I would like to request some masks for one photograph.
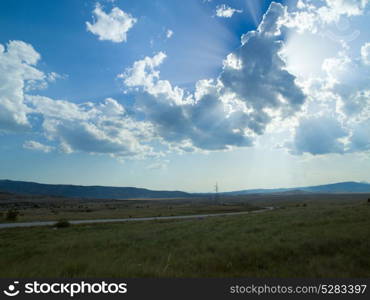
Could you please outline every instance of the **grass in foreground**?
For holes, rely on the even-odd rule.
[[[0,230],[0,277],[179,277],[370,277],[370,206],[364,203],[352,203],[335,204],[309,203],[307,207],[291,205],[286,208],[260,214],[186,221],[126,223],[120,224],[106,224],[86,226],[74,226],[62,229],[42,228],[33,228]]]

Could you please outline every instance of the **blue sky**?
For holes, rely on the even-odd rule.
[[[0,178],[43,182],[94,185],[136,186],[157,189],[175,189],[204,192],[211,191],[216,180],[224,191],[251,188],[289,187],[351,180],[370,181],[370,70],[369,1],[343,0],[305,0],[277,1],[249,0],[133,1],[115,0],[88,1],[4,0],[0,2]]]

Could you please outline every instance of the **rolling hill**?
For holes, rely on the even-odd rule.
[[[0,192],[29,195],[51,196],[83,198],[100,199],[118,199],[169,198],[208,197],[213,193],[189,193],[181,191],[158,191],[141,188],[129,187],[88,186],[70,185],[65,185],[43,184],[31,182],[4,180],[0,180]],[[254,189],[220,193],[221,195],[230,196],[254,194],[269,194],[278,193],[291,194],[320,193],[370,193],[370,183],[346,182],[332,184],[314,186],[289,188],[269,189]]]
[[[42,184],[31,182],[18,181],[4,180],[0,180],[0,191],[10,193],[30,195],[42,195],[55,196],[70,197],[104,199],[129,199],[152,198],[182,198],[191,197],[191,194],[179,191],[155,191],[142,188],[128,187],[118,187],[96,186],[61,185]]]
[[[370,183],[348,182],[341,182],[343,183],[338,183],[315,186],[301,187],[290,188],[268,189],[256,189],[236,191],[230,192],[225,194],[233,195],[256,194],[260,194],[283,193],[305,193],[303,192],[310,193],[370,193]]]

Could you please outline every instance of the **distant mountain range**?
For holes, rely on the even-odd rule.
[[[234,195],[257,194],[285,193],[293,193],[297,194],[302,193],[370,193],[370,183],[348,182],[342,182],[340,183],[328,184],[324,185],[303,187],[288,188],[268,189],[256,189],[236,191],[226,193],[224,194]]]
[[[155,191],[142,188],[126,187],[89,186],[67,185],[62,185],[42,184],[30,182],[4,180],[0,180],[0,192],[4,192],[17,194],[34,195],[40,195],[83,198],[104,199],[119,199],[172,198],[184,198],[191,197],[208,196],[213,195],[210,193],[201,194],[199,193],[188,193],[180,191]],[[290,194],[319,193],[370,193],[370,183],[346,182],[332,184],[294,188],[266,189],[256,189],[228,192],[219,194],[231,196],[235,195],[260,194],[285,193]]]
[[[0,180],[0,191],[17,194],[34,195],[40,195],[83,198],[102,199],[129,199],[152,198],[180,198],[191,197],[191,194],[179,191],[155,191],[142,188],[126,187],[89,186],[67,185],[62,185],[42,184],[30,182],[4,180]]]

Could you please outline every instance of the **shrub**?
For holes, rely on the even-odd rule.
[[[61,219],[63,220],[60,220],[56,223],[55,223],[54,227],[61,228],[66,228],[70,226],[71,225],[69,221],[67,220]]]
[[[7,211],[6,216],[6,220],[9,221],[16,221],[18,217],[19,213],[17,210],[11,209]]]

